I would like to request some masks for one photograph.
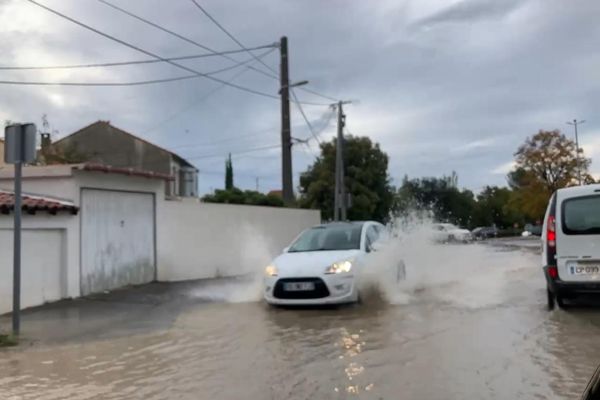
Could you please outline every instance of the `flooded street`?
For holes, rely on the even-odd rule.
[[[546,311],[544,282],[539,266],[539,256],[530,250],[494,249],[483,245],[449,246],[435,259],[424,253],[407,263],[415,279],[398,289],[398,296],[370,296],[362,304],[332,309],[278,309],[250,299],[231,298],[246,289],[247,283],[180,286],[171,297],[140,297],[137,305],[124,299],[94,301],[57,310],[47,318],[35,313],[24,317],[37,338],[47,332],[47,339],[0,351],[0,398],[8,400],[25,399],[340,399],[577,399],[600,360],[600,313],[598,308]],[[419,256],[424,264],[447,259],[446,263],[419,272],[415,270]],[[86,310],[105,314],[97,320],[87,320]],[[135,309],[135,315],[122,314],[125,308]],[[78,332],[73,338],[64,333],[71,329]]]

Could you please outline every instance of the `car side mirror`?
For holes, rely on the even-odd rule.
[[[383,249],[384,245],[381,241],[379,241],[372,243],[369,247],[369,251],[379,251]]]

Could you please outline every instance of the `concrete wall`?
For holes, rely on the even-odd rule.
[[[171,281],[239,275],[258,271],[265,267],[272,257],[279,253],[303,230],[320,223],[320,211],[311,210],[220,204],[202,203],[194,199],[183,199],[178,201],[165,201],[158,210],[157,221],[157,234],[158,280]]]
[[[34,306],[64,298],[79,296],[79,241],[78,234],[79,228],[78,217],[67,213],[60,213],[54,216],[43,212],[34,215],[24,214],[22,222],[22,289],[21,302],[22,308]],[[12,215],[0,215],[0,283],[0,314],[8,312],[12,309],[13,247],[13,219]]]
[[[5,165],[4,158],[4,152],[5,144],[3,139],[0,139],[0,166]]]

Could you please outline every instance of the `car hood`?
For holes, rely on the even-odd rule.
[[[278,277],[298,277],[321,276],[327,267],[335,262],[342,261],[354,258],[361,254],[361,250],[337,250],[335,251],[292,252],[282,254],[273,260],[273,264],[278,268]]]

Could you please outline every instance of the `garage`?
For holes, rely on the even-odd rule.
[[[155,201],[153,193],[92,189],[83,188],[81,192],[81,295],[111,290],[122,286],[148,283],[155,279],[156,266],[155,259]]]
[[[25,308],[61,299],[66,291],[67,286],[63,258],[64,231],[60,229],[23,229],[22,234],[21,292],[21,306]],[[3,278],[0,281],[0,307],[0,313],[8,311],[12,308],[13,244],[13,229],[0,229],[0,273]]]

